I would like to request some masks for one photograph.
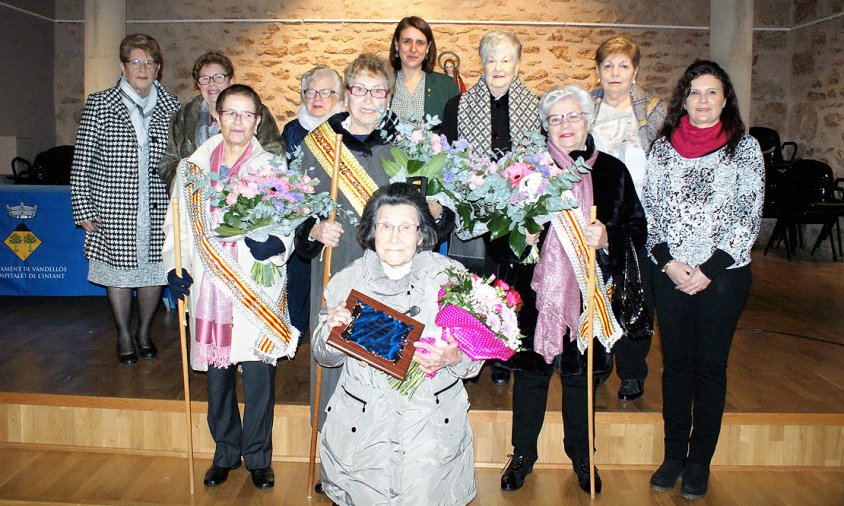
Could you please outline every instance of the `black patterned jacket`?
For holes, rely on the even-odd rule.
[[[74,221],[78,226],[85,220],[101,219],[97,232],[85,234],[85,258],[98,260],[118,268],[131,269],[137,267],[137,248],[136,239],[138,204],[138,145],[135,131],[126,108],[122,101],[119,86],[89,95],[83,111],[77,135],[71,174],[71,199]],[[151,220],[149,262],[160,262],[164,235],[162,227],[167,207],[167,188],[158,173],[158,166],[167,146],[167,135],[170,118],[180,107],[178,99],[169,93],[156,81],[157,101],[149,127],[149,163],[145,173],[149,181],[150,219]]]

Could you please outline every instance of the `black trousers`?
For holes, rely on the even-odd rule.
[[[614,345],[613,351],[617,376],[623,381],[628,379],[643,380],[647,377],[648,371],[646,360],[652,341],[652,335],[642,339],[630,340],[625,335]],[[643,249],[637,252],[639,267],[642,278],[642,284],[646,308],[651,314],[653,321],[653,271],[659,272],[647,256],[647,252]]]
[[[532,372],[515,369],[513,373],[513,421],[511,439],[515,452],[533,458],[538,458],[537,443],[545,416],[549,384],[554,371],[542,372]],[[572,461],[589,456],[588,431],[588,413],[587,379],[586,375],[561,377],[563,386],[562,403],[562,412],[564,431],[564,450]],[[599,381],[597,378],[593,385],[596,389]]]
[[[708,465],[712,459],[719,437],[726,396],[726,369],[733,334],[748,297],[751,283],[750,265],[726,270],[715,278],[706,289],[695,295],[690,296],[676,289],[674,284],[665,273],[657,273],[654,279],[654,297],[658,316],[664,363],[662,382],[666,458],[681,459]]]
[[[292,325],[300,331],[300,346],[309,327],[310,303],[311,261],[302,259],[298,254],[292,253],[286,267],[287,271],[288,289],[288,293],[287,298],[289,313]]]
[[[273,412],[275,396],[275,367],[260,361],[241,362],[245,400],[244,416],[241,423],[235,386],[237,370],[237,364],[224,369],[209,366],[207,375],[208,397],[208,425],[216,446],[213,464],[222,467],[231,467],[237,464],[242,456],[248,469],[257,469],[270,467],[272,455],[272,438]]]

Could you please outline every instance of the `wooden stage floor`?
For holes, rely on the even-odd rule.
[[[752,292],[736,333],[729,364],[727,412],[760,413],[844,413],[844,318],[844,264],[791,261],[754,252]],[[105,297],[0,297],[3,352],[0,356],[0,392],[175,400],[183,398],[179,357],[177,315],[162,308],[156,316],[152,335],[159,349],[158,358],[127,367],[115,361],[114,327]],[[648,360],[650,371],[644,397],[626,404],[615,399],[619,381],[615,375],[599,389],[596,404],[598,411],[657,412],[661,409],[660,375],[661,355],[657,335]],[[277,404],[308,404],[308,343],[304,344],[294,360],[280,362],[277,377]],[[484,368],[479,384],[467,386],[473,410],[510,410],[512,385],[492,385],[488,368]],[[190,373],[192,401],[206,400],[204,374]],[[549,395],[549,410],[560,408],[561,396],[559,382],[554,380]]]

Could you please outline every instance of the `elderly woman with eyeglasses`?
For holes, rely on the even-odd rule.
[[[344,505],[406,504],[411,505],[461,505],[469,503],[476,494],[471,428],[468,419],[469,402],[461,378],[476,374],[481,365],[465,356],[449,336],[443,348],[417,342],[413,359],[428,376],[410,398],[390,385],[389,376],[328,345],[326,341],[332,328],[349,324],[351,313],[345,302],[352,288],[396,310],[407,314],[425,325],[425,335],[439,335],[443,330],[436,325],[438,292],[445,281],[447,268],[463,269],[458,263],[432,251],[437,242],[437,227],[425,200],[413,186],[405,183],[395,183],[377,190],[364,209],[356,237],[363,255],[332,277],[325,291],[326,307],[320,314],[313,341],[314,355],[320,363],[330,366],[343,365],[339,387],[328,401],[327,416],[320,450],[321,474],[324,490],[334,503]]]
[[[342,78],[333,70],[321,64],[304,73],[301,79],[301,96],[303,103],[298,112],[297,117],[287,123],[281,131],[288,157],[292,157],[306,136],[328,118],[343,111],[343,106],[345,99],[345,89]],[[296,254],[287,262],[288,285],[288,305],[293,325],[303,334],[308,330],[309,324],[311,269],[311,262]]]
[[[316,191],[329,191],[334,160],[339,150],[341,178],[338,182],[338,203],[359,217],[371,195],[381,186],[389,184],[389,178],[382,166],[381,157],[391,159],[389,139],[396,135],[395,124],[397,118],[387,109],[394,84],[394,75],[389,63],[383,58],[369,53],[363,53],[347,66],[344,73],[346,88],[345,105],[349,111],[331,116],[308,134],[302,143],[301,169],[314,169],[313,177],[320,179]],[[332,265],[335,272],[344,268],[362,255],[363,249],[340,222],[317,221],[311,218],[297,228],[295,245],[297,254],[311,262],[310,299],[310,328],[315,329],[322,302],[321,298],[324,261],[320,254],[324,246],[331,246],[333,250]],[[325,417],[324,408],[333,392],[341,372],[338,368],[327,368],[323,370],[320,406],[311,409],[319,409],[319,426],[321,430]],[[336,145],[336,134],[342,134],[342,146]],[[312,361],[312,387],[316,362]]]
[[[282,134],[288,155],[293,154],[304,139],[306,135],[330,117],[343,111],[343,105],[345,101],[345,89],[342,78],[337,72],[323,65],[318,65],[303,74],[301,80],[301,96],[303,104],[298,110],[296,118],[290,121],[283,127]]]
[[[476,153],[490,156],[495,160],[512,149],[512,143],[524,137],[524,131],[539,131],[540,125],[537,110],[538,97],[525,86],[518,77],[522,46],[516,35],[508,31],[491,31],[480,40],[479,50],[483,71],[480,80],[465,93],[454,98],[446,104],[442,132],[450,142],[459,138],[468,141]],[[484,261],[485,250],[496,264],[506,266],[518,260],[505,253],[506,248],[485,247],[483,242],[489,242],[487,236],[482,240],[462,241],[455,237],[450,244],[449,255],[462,261],[473,270],[481,271],[491,264]],[[489,361],[492,367],[492,381],[496,384],[504,384],[510,381],[510,369],[498,361]],[[495,252],[501,251],[505,256],[498,256]]]
[[[211,233],[222,221],[222,211],[212,205],[208,190],[195,182],[211,173],[218,174],[223,180],[238,179],[239,172],[249,167],[269,166],[278,156],[264,150],[255,135],[260,127],[262,102],[253,88],[236,83],[221,92],[215,105],[221,133],[210,138],[190,156],[181,160],[175,181],[174,195],[179,201],[181,237],[175,237],[172,208],[164,224],[166,235],[164,260],[171,292],[180,298],[189,297],[192,335],[191,364],[194,370],[207,372],[208,425],[216,446],[212,465],[205,474],[204,484],[212,488],[225,482],[230,471],[239,467],[243,459],[255,486],[262,489],[274,486],[274,475],[271,468],[273,411],[276,364],[277,359],[295,354],[298,334],[290,325],[284,302],[285,282],[283,278],[269,287],[259,286],[250,276],[250,268],[257,259],[282,266],[292,251],[292,236],[271,235],[264,243],[248,239],[235,242],[220,241]],[[243,381],[244,411],[241,422],[235,385],[239,369]],[[181,244],[183,276],[176,275],[174,252],[177,239]]]
[[[228,57],[218,51],[209,51],[201,56],[195,61],[192,71],[194,85],[201,94],[195,97],[176,114],[172,118],[169,131],[167,149],[159,165],[159,173],[171,190],[180,160],[190,155],[207,140],[220,132],[220,123],[216,108],[216,104],[219,94],[235,82],[235,74],[232,62]],[[263,148],[270,153],[282,154],[284,149],[274,117],[266,106],[262,105],[260,113],[260,121],[257,137]]]
[[[83,111],[77,135],[71,173],[71,199],[74,222],[86,231],[85,255],[89,262],[89,281],[105,286],[117,328],[116,351],[119,362],[129,366],[141,358],[152,359],[158,351],[150,337],[150,326],[161,297],[164,275],[161,252],[164,236],[161,229],[167,204],[167,187],[156,171],[167,144],[167,129],[170,118],[179,108],[178,98],[166,92],[157,79],[162,58],[159,44],[147,34],[134,34],[123,38],[119,50],[122,74],[113,88],[89,95]],[[136,289],[139,309],[137,334],[133,335],[131,329],[133,293]]]
[[[435,63],[437,59],[437,49],[432,29],[424,19],[416,16],[402,18],[395,30],[391,43],[390,61],[396,72],[396,90],[391,102],[391,108],[400,118],[416,118],[421,119],[427,116],[436,116],[442,121],[445,104],[453,97],[460,93],[455,81],[447,76],[434,71]]]
[[[590,492],[588,425],[587,393],[586,360],[575,342],[583,317],[586,266],[579,254],[569,254],[587,246],[598,249],[597,266],[605,281],[624,276],[626,243],[641,249],[646,239],[646,220],[630,175],[623,163],[611,156],[597,150],[589,132],[593,118],[592,98],[578,85],[553,88],[542,97],[539,106],[541,120],[548,133],[548,151],[560,168],[571,168],[579,157],[591,168],[572,187],[573,196],[580,204],[573,214],[559,213],[542,232],[527,237],[528,244],[539,244],[541,260],[535,266],[519,265],[515,288],[522,294],[524,305],[520,317],[521,330],[530,338],[525,344],[528,350],[517,354],[511,362],[514,369],[512,442],[515,449],[501,479],[501,488],[509,491],[520,489],[538,457],[537,442],[544,418],[550,380],[554,370],[560,374],[563,387],[562,403],[565,453],[571,459],[580,489]],[[611,355],[596,339],[591,340],[595,355],[595,388],[606,378],[611,366]],[[621,336],[621,329],[616,322],[607,329],[595,325],[608,342]],[[597,206],[597,220],[589,224],[591,205]],[[596,493],[601,491],[601,481],[596,469],[595,480]],[[608,307],[606,290],[599,290],[604,307]],[[615,321],[609,313],[601,321]]]

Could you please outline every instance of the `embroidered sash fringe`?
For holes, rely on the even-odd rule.
[[[585,227],[585,221],[576,209],[568,209],[558,214],[552,222],[553,229],[565,251],[575,273],[581,294],[582,308],[577,339],[578,348],[581,352],[585,351],[590,340],[586,329],[588,304],[586,295],[588,278],[587,265],[587,248],[583,231]],[[593,334],[608,352],[621,337],[623,332],[611,309],[609,291],[611,280],[605,283],[599,266],[597,264],[595,269],[596,281],[596,290],[594,295],[595,311],[595,316],[593,320]]]

